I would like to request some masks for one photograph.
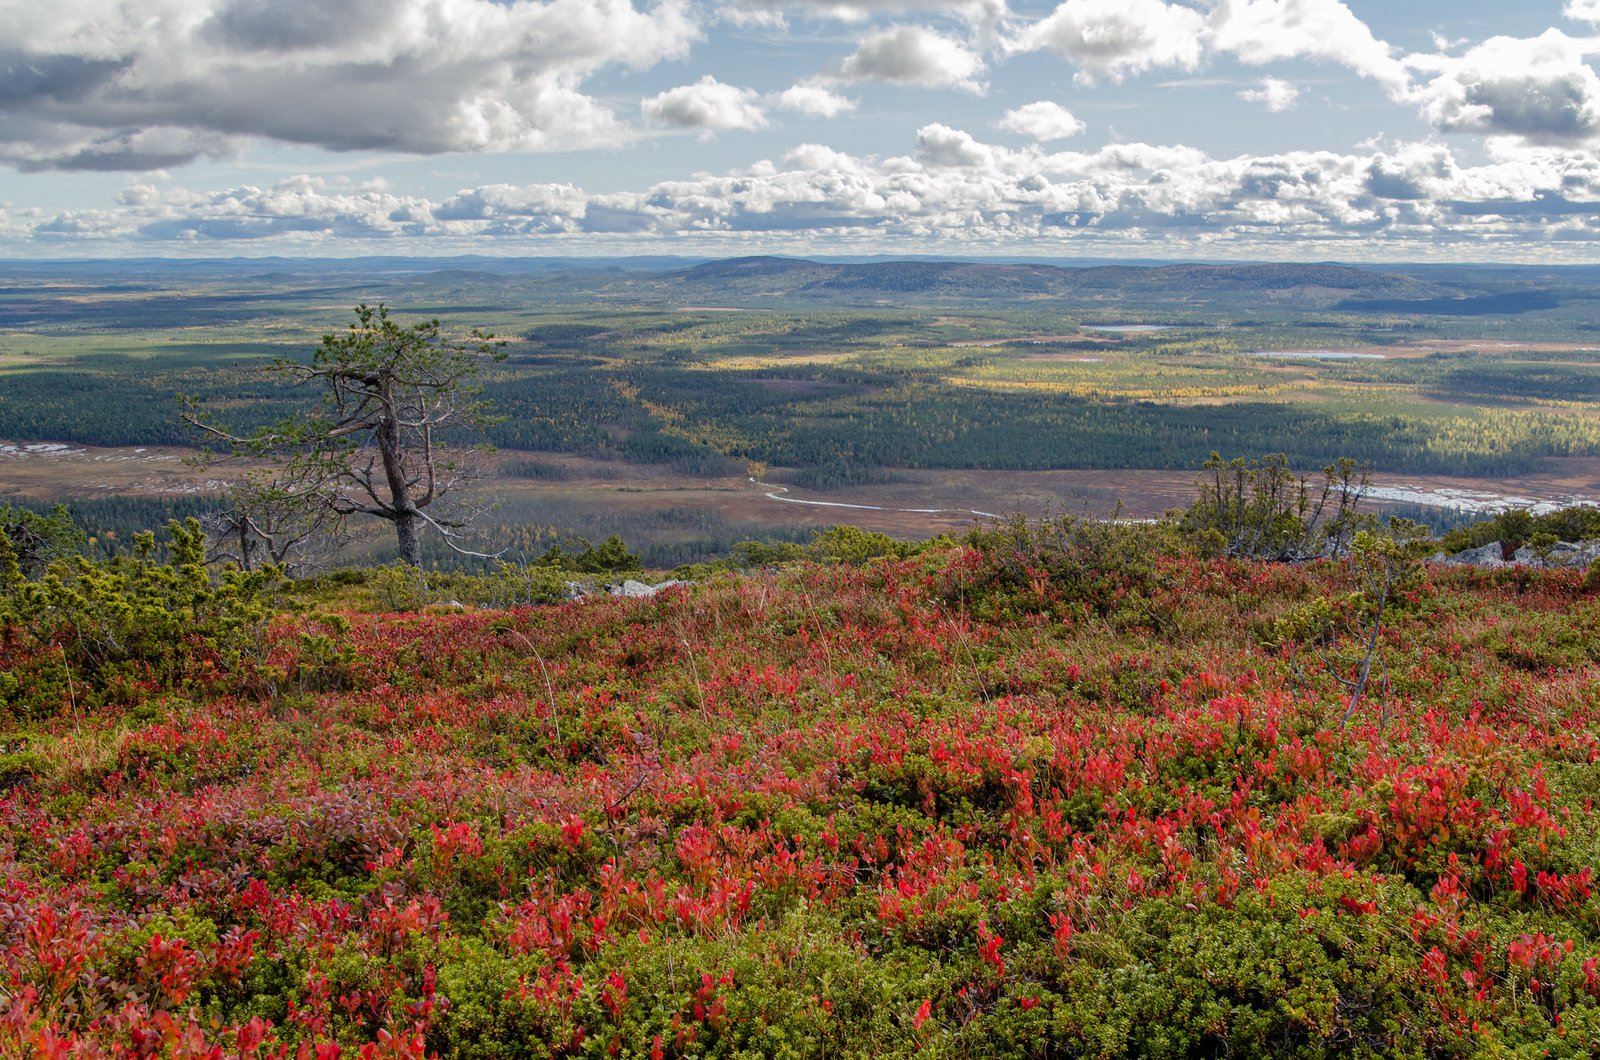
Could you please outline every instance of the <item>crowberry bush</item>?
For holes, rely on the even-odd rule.
[[[81,623],[61,588],[29,616],[14,584],[0,664],[17,676],[0,743],[0,1054],[97,1057],[1280,1056],[1592,1055],[1600,1043],[1600,824],[1600,601],[1580,572],[1426,570],[1397,589],[1380,631],[1387,684],[1383,710],[1365,700],[1340,727],[1349,697],[1332,670],[1300,665],[1277,631],[1310,602],[1348,593],[1348,560],[1289,566],[1191,556],[1161,541],[1097,574],[1088,551],[1100,530],[1067,525],[1022,536],[1012,531],[854,565],[802,564],[660,592],[517,609],[381,612],[319,604],[251,618],[266,598],[189,575],[128,566],[104,592],[76,583],[102,626]],[[200,633],[168,634],[103,603],[112,589],[162,600]]]

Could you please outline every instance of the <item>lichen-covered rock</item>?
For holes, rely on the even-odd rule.
[[[646,597],[655,596],[658,592],[683,583],[675,579],[671,579],[652,585],[629,578],[619,585],[610,586],[607,590],[611,595],[626,597]]]
[[[1586,566],[1600,554],[1600,541],[1584,543],[1576,542],[1557,542],[1542,552],[1526,545],[1514,551],[1512,562],[1530,565],[1557,567]]]
[[[1473,549],[1464,550],[1449,557],[1446,562],[1451,564],[1490,567],[1505,566],[1503,545],[1498,540]]]

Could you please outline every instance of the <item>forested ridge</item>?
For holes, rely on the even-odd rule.
[[[303,360],[344,303],[389,300],[401,316],[432,312],[458,328],[482,323],[510,341],[506,360],[481,380],[501,419],[483,437],[501,448],[609,455],[709,470],[752,459],[825,478],[844,466],[869,474],[885,468],[1176,468],[1196,466],[1211,450],[1259,452],[1291,447],[1297,463],[1316,464],[1347,453],[1393,473],[1507,476],[1536,470],[1550,457],[1600,453],[1593,412],[1600,364],[1582,338],[1593,290],[1558,270],[1376,270],[1329,264],[1124,266],[922,261],[842,263],[755,257],[700,264],[642,263],[634,269],[472,262],[426,270],[389,262],[331,264],[318,274],[224,262],[190,270],[153,266],[139,283],[60,265],[76,282],[51,282],[29,267],[0,296],[11,329],[0,341],[0,438],[112,447],[195,444],[196,436],[177,419],[175,394],[189,394],[243,431],[280,421],[304,400],[265,368],[276,359]],[[1470,319],[1455,309],[1538,294],[1538,311]],[[1362,350],[1365,360],[1315,360],[1319,350]],[[1308,350],[1313,359],[1267,361],[1256,353]],[[1155,331],[1092,331],[1131,324]]]

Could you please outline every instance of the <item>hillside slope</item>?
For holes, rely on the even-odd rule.
[[[1274,622],[1312,599],[1345,600],[1354,575],[1342,565],[1271,566],[1189,558],[1152,539],[1106,560],[1060,540],[997,537],[901,559],[719,579],[641,600],[610,598],[517,612],[330,613],[303,602],[241,641],[198,632],[135,663],[100,669],[66,625],[12,625],[0,647],[10,713],[0,734],[2,1054],[93,1055],[137,1042],[165,1055],[277,1055],[469,1056],[1315,1056],[1586,1055],[1600,1043],[1600,903],[1593,894],[1600,785],[1600,596],[1580,572],[1423,570],[1389,612],[1384,639],[1387,678],[1341,730],[1339,690],[1310,654],[1290,652]]]
[[[1059,267],[1039,264],[999,264],[955,261],[907,261],[854,264],[828,264],[793,258],[751,257],[705,263],[674,274],[669,279],[687,291],[741,298],[837,298],[841,296],[935,295],[960,298],[1103,295],[1112,292],[1134,295],[1160,292],[1178,295],[1200,292],[1288,294],[1307,303],[1323,304],[1356,297],[1397,301],[1450,298],[1447,288],[1395,273],[1330,264],[1277,264]]]

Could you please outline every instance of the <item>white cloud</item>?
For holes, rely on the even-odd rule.
[[[757,94],[752,90],[721,83],[709,74],[692,84],[675,87],[641,101],[641,110],[645,118],[657,124],[670,127],[702,130],[706,135],[718,131],[762,128],[768,123],[759,103]]]
[[[845,59],[840,68],[840,77],[847,82],[874,81],[939,88],[954,88],[981,94],[986,88],[976,79],[985,71],[982,59],[961,41],[920,25],[895,25],[868,31],[855,52]]]
[[[135,185],[119,196],[121,209],[113,211],[86,210],[60,214],[34,228],[34,238],[43,240],[129,238],[152,242],[188,242],[273,240],[295,242],[323,242],[331,239],[364,240],[422,233],[413,218],[430,216],[432,206],[424,200],[393,195],[376,188],[340,188],[312,176],[294,176],[267,187],[248,185],[209,194],[182,189]]]
[[[1001,128],[1024,135],[1041,142],[1063,139],[1077,135],[1085,130],[1086,124],[1065,108],[1051,101],[1037,101],[1006,112],[998,123]]]
[[[1080,81],[1121,81],[1125,76],[1158,67],[1196,68],[1201,60],[1205,18],[1196,10],[1160,0],[1066,0],[1044,19],[1025,29],[1011,44],[1014,51],[1053,50],[1077,66]]]
[[[812,117],[833,118],[857,109],[856,102],[821,85],[804,83],[791,87],[770,97],[772,104],[780,109]]]
[[[405,219],[414,223],[494,222],[490,234],[538,231],[567,231],[576,229],[576,220],[586,213],[587,195],[571,184],[549,184],[521,185],[496,184],[463,190],[435,205],[423,209]]]
[[[1594,23],[1600,23],[1600,0],[1568,0],[1563,9],[1563,15],[1570,20]]]
[[[684,54],[700,33],[683,0],[669,0],[641,9],[626,0],[373,0],[79,0],[61,4],[11,3],[6,14],[6,115],[0,122],[0,160],[24,168],[149,168],[232,151],[256,137],[337,150],[462,151],[548,150],[619,142],[631,135],[606,106],[582,90],[585,80],[607,67],[644,68]]]
[[[1400,145],[1391,152],[1379,152],[1373,155],[1367,166],[1363,186],[1373,196],[1383,199],[1424,203],[1461,194],[1460,180],[1461,174],[1451,153],[1440,144],[1421,143]]]
[[[1332,61],[1394,88],[1406,83],[1404,67],[1392,55],[1391,47],[1374,36],[1369,27],[1340,0],[1220,0],[1208,18],[1209,47],[1230,54],[1249,64],[1260,65],[1296,58]]]
[[[922,128],[918,133],[917,160],[935,168],[968,168],[989,165],[997,158],[996,149],[977,141],[967,132],[936,123]]]
[[[789,24],[782,9],[774,7],[733,5],[721,7],[714,12],[716,20],[742,29],[767,31],[776,33],[789,31]]]
[[[1268,110],[1276,113],[1287,111],[1295,106],[1299,97],[1299,89],[1288,82],[1277,78],[1268,77],[1263,79],[1257,88],[1241,90],[1237,95],[1245,101],[1265,105]]]
[[[238,155],[246,142],[244,138],[168,125],[103,130],[75,123],[42,121],[0,113],[0,160],[24,171],[53,169],[96,170],[152,170],[185,164],[199,157],[226,158]]]
[[[1393,91],[1405,86],[1407,73],[1389,45],[1375,38],[1369,27],[1340,0],[1214,0],[1207,11],[1163,0],[1065,0],[1049,15],[1015,35],[1008,45],[1012,51],[1054,50],[1077,67],[1081,82],[1113,82],[1157,68],[1197,69],[1211,55],[1226,54],[1255,66],[1293,59],[1333,61],[1380,82]]]
[[[1425,80],[1402,95],[1420,104],[1429,120],[1441,131],[1516,136],[1532,144],[1590,143],[1600,136],[1600,78],[1586,60],[1596,47],[1595,42],[1576,40],[1552,28],[1537,38],[1492,37],[1458,57],[1440,54],[1408,56],[1405,61]]]
[[[991,26],[1008,14],[1007,0],[737,0],[734,10],[769,12],[790,12],[848,22],[859,22],[878,17],[926,13],[956,18],[977,26]]]
[[[1530,144],[1600,143],[1600,76],[1589,63],[1600,51],[1600,39],[1576,39],[1554,28],[1535,38],[1491,37],[1459,55],[1449,54],[1460,44],[1435,39],[1435,51],[1400,57],[1340,0],[1211,0],[1208,11],[1163,0],[1065,0],[1048,16],[1015,34],[1005,45],[1010,52],[1053,50],[1075,65],[1080,82],[1116,81],[1156,68],[1197,69],[1212,56],[1228,56],[1255,66],[1300,59],[1333,62],[1378,82],[1394,102],[1416,104],[1439,131],[1515,136]],[[1238,96],[1278,112],[1293,107],[1300,92],[1282,78],[1270,76]],[[1569,0],[1564,11],[1572,19],[1600,22],[1600,0]]]
[[[708,251],[821,239],[833,245],[914,246],[929,239],[987,247],[1076,243],[1149,255],[1270,246],[1294,248],[1294,253],[1373,253],[1404,245],[1412,256],[1467,245],[1475,253],[1600,239],[1600,159],[1582,149],[1520,146],[1509,138],[1491,139],[1488,161],[1466,166],[1440,143],[1393,144],[1356,153],[1309,151],[1216,158],[1192,147],[1135,143],[1051,153],[1033,144],[1019,151],[984,143],[963,130],[935,122],[919,129],[913,153],[887,158],[853,155],[812,143],[736,171],[649,183],[625,192],[594,196],[568,184],[485,185],[433,201],[370,186],[347,186],[305,177],[211,192],[137,184],[109,208],[66,212],[44,219],[7,215],[0,222],[41,242],[116,240],[129,244],[265,241],[275,246],[406,245],[412,248],[489,245],[629,249],[640,239],[682,239]]]

